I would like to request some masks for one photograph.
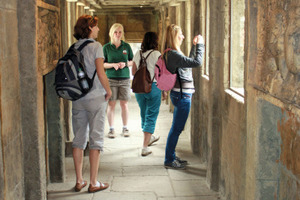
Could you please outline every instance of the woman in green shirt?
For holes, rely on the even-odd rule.
[[[106,74],[109,80],[110,85],[112,92],[112,96],[109,101],[108,108],[107,112],[110,129],[108,135],[109,138],[115,138],[114,123],[114,117],[116,101],[120,99],[120,105],[122,112],[121,112],[123,124],[123,129],[122,133],[124,137],[129,137],[129,132],[127,126],[129,113],[128,108],[128,101],[131,95],[130,84],[130,73],[129,66],[132,66],[132,62],[133,56],[132,50],[129,44],[124,41],[124,29],[121,23],[114,23],[111,28],[109,34],[111,41],[103,46],[103,50],[105,59],[104,63],[104,67],[106,70]]]

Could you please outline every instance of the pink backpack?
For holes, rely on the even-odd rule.
[[[163,55],[161,55],[156,63],[155,71],[155,75],[154,76],[157,81],[157,86],[160,90],[167,91],[171,90],[174,86],[176,82],[177,74],[173,74],[170,72],[169,71],[166,66],[165,61],[163,58]],[[171,50],[173,50],[169,48],[165,50],[163,54],[164,54],[168,51]]]

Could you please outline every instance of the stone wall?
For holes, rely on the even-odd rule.
[[[109,31],[111,27],[114,23],[120,23],[122,24],[124,28],[125,38],[126,42],[135,42],[139,43],[142,42],[145,33],[149,31],[152,31],[157,32],[158,28],[158,23],[157,14],[155,13],[151,15],[149,14],[144,14],[136,15],[132,14],[124,15],[98,15],[99,19],[99,27],[100,31],[99,32],[98,41],[103,45],[109,42],[110,42]]]
[[[38,20],[37,18],[38,25],[37,29],[39,30],[37,34],[38,56],[37,54],[38,66],[38,72],[44,76],[43,84],[44,84],[45,119],[46,132],[45,134],[46,142],[45,146],[47,154],[46,157],[48,166],[47,167],[47,177],[50,182],[64,182],[64,171],[65,173],[64,164],[65,140],[63,128],[62,116],[64,112],[60,105],[61,102],[57,95],[53,84],[55,79],[55,68],[57,61],[62,55],[61,51],[62,47],[61,42],[61,35],[60,12],[59,5],[53,1],[46,3],[39,1],[38,6]]]
[[[228,38],[233,37],[230,33],[230,19],[229,6],[230,1],[223,0],[221,1],[210,1],[210,22],[205,26],[209,26],[209,77],[195,75],[201,79],[194,82],[199,86],[200,95],[195,95],[193,117],[198,118],[192,120],[192,143],[195,153],[199,154],[203,161],[207,155],[207,181],[212,189],[219,190],[225,199],[299,199],[299,148],[299,112],[299,61],[299,1],[280,1],[276,0],[264,1],[245,1],[246,12],[245,31],[245,80],[245,98],[239,96],[229,90],[229,77],[228,73],[231,53]],[[206,151],[206,146],[201,146],[201,139],[205,140],[207,136],[207,154],[200,154]],[[200,23],[206,23],[203,17]],[[205,4],[205,1],[201,1],[201,6]],[[198,145],[200,149],[194,148]],[[197,116],[197,111],[201,112]]]
[[[17,1],[15,0],[10,1],[1,1],[0,8],[0,24],[1,28],[0,35],[0,75],[0,105],[1,117],[0,146],[1,150],[0,163],[0,199],[8,200],[11,199],[24,199],[24,177],[22,157],[23,148],[22,141],[21,118],[20,92],[19,69],[18,40],[18,29],[17,6]]]
[[[251,26],[249,29],[249,44],[248,77],[248,96],[247,100],[249,104],[247,116],[248,122],[247,161],[248,161],[246,173],[247,183],[248,187],[245,194],[254,199],[300,199],[299,175],[300,167],[299,157],[300,147],[300,121],[299,92],[300,60],[299,47],[300,31],[299,27],[300,23],[300,5],[299,1],[280,1],[271,0],[267,1],[253,1],[249,3],[249,23]],[[252,151],[254,146],[256,150],[256,153]]]

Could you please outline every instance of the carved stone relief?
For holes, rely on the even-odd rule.
[[[257,43],[258,49],[258,56],[256,73],[257,77],[256,84],[262,87],[262,89],[274,96],[286,102],[293,104],[300,105],[300,24],[300,2],[289,0],[281,1],[269,0],[267,1],[261,1],[259,5],[258,19],[257,23],[258,29],[258,39]]]
[[[38,45],[38,70],[44,75],[53,70],[56,64],[57,59],[59,58],[60,52],[60,41],[61,35],[60,37],[59,18],[59,13],[48,9],[38,7],[38,37],[37,41]]]

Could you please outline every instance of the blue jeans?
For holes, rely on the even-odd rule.
[[[161,90],[157,88],[156,83],[152,83],[152,89],[150,93],[144,94],[135,94],[137,102],[138,102],[140,108],[141,124],[143,131],[143,132],[147,132],[153,134],[155,129],[156,122],[159,112],[159,110],[161,102]]]
[[[171,128],[168,135],[166,147],[165,152],[165,159],[164,163],[166,164],[171,163],[174,161],[176,156],[175,151],[179,136],[184,128],[186,122],[190,111],[191,105],[192,94],[190,93],[182,93],[182,97],[180,92],[171,91],[170,96],[172,102],[174,106],[173,120]]]

